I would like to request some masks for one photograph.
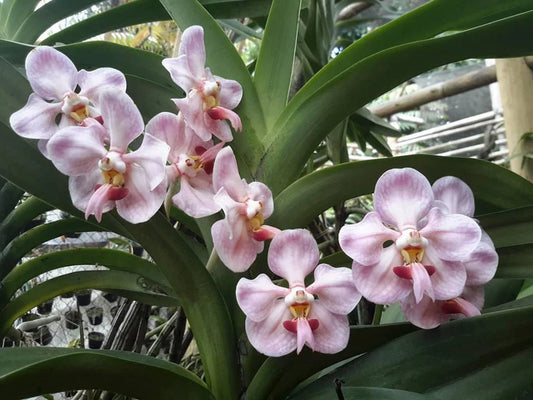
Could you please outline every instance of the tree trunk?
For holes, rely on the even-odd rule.
[[[532,138],[525,138],[525,134],[533,132],[533,73],[523,58],[513,58],[511,59],[500,59],[496,60],[496,65],[498,81],[500,88],[501,97],[504,116],[504,120],[512,170],[533,182],[533,159],[529,158],[533,156],[533,134],[528,136]],[[524,154],[530,154],[530,157],[524,157]]]

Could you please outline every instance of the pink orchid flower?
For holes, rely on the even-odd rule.
[[[129,96],[122,92],[109,90],[102,93],[99,102],[105,126],[90,118],[85,121],[84,126],[67,127],[60,130],[49,140],[47,148],[50,158],[58,170],[69,176],[69,188],[73,204],[85,213],[86,218],[93,214],[100,223],[102,214],[116,207],[119,214],[125,219],[133,223],[145,222],[154,215],[163,202],[166,190],[165,165],[169,150],[168,144],[146,133],[141,146],[136,151],[128,152],[128,145],[142,133],[144,124],[140,113]],[[109,137],[109,146],[106,142],[105,137]]]
[[[172,197],[173,203],[189,215],[195,218],[199,218],[214,214],[222,208],[214,200],[215,192],[213,186],[213,179],[212,175],[214,160],[224,143],[220,143],[214,146],[212,141],[204,142],[187,127],[181,114],[177,115],[168,112],[164,112],[155,116],[146,126],[146,131],[169,145],[170,149],[168,160],[171,165],[167,166],[167,178],[171,188],[173,182],[179,182],[179,192]]]
[[[271,238],[280,231],[272,226],[263,225],[265,219],[273,213],[273,201],[271,192],[265,184],[258,182],[246,183],[245,179],[241,180],[233,151],[229,146],[219,152],[215,160],[213,172],[213,182],[216,192],[215,201],[224,211],[226,218],[213,223],[211,230],[215,249],[223,263],[234,272],[242,272],[248,269],[255,259],[258,253],[262,252],[264,247],[263,241]]]
[[[401,301],[401,308],[408,320],[414,324],[425,329],[431,329],[448,320],[479,315],[484,302],[483,285],[490,281],[494,276],[498,265],[498,256],[493,243],[489,236],[482,230],[481,240],[477,246],[463,262],[466,272],[466,285],[462,294],[449,300],[433,301],[426,296],[417,304],[412,295]],[[472,217],[474,213],[474,196],[468,185],[458,178],[449,176],[438,179],[432,186],[435,197],[435,204],[446,213],[457,213]]]
[[[472,317],[480,315],[480,311],[484,303],[484,293],[483,286],[465,286],[463,293],[461,295],[449,300],[438,300],[434,301],[425,295],[422,300],[417,303],[412,294],[400,302],[402,311],[408,320],[415,325],[424,329],[432,329],[450,320],[468,317]]]
[[[191,26],[184,31],[181,40],[178,57],[163,59],[163,66],[169,71],[174,82],[185,91],[187,97],[180,99],[172,99],[183,115],[187,124],[204,141],[210,140],[212,134],[224,142],[228,142],[232,140],[231,130],[224,120],[229,120],[233,129],[239,132],[242,128],[240,117],[232,110],[239,104],[242,97],[242,89],[239,83],[233,80],[229,80],[213,75],[209,68],[205,68],[206,55],[205,53],[203,28],[199,26]]]
[[[459,178],[449,176],[438,179],[432,187],[435,197],[435,203],[446,213],[451,213],[462,214],[473,218],[475,206],[474,201],[474,196],[469,186]],[[479,243],[473,251],[463,262],[465,266],[467,275],[466,281],[466,285],[471,286],[483,285],[489,282],[494,276],[496,272],[498,263],[498,255],[492,241],[486,232],[480,228],[481,232],[481,239]]]
[[[70,59],[60,52],[51,47],[45,46],[35,47],[28,55],[25,64],[26,71],[29,82],[34,92],[30,95],[27,103],[23,108],[11,115],[10,123],[14,131],[22,137],[33,139],[40,139],[39,147],[45,156],[46,143],[58,130],[64,127],[77,125],[87,118],[98,118],[101,114],[98,108],[98,97],[103,90],[110,89],[125,92],[126,88],[126,81],[124,76],[120,71],[110,68],[99,68],[90,72],[83,70],[78,71]],[[62,116],[58,124],[55,122],[58,115]],[[81,91],[76,92],[77,85]]]
[[[319,260],[319,250],[316,242],[310,233],[302,229],[284,230],[272,240],[268,255],[268,265],[275,274],[287,280],[289,284],[288,288],[275,285],[264,273],[251,280],[243,278],[237,284],[236,292],[238,304],[246,315],[246,331],[250,344],[260,352],[269,356],[281,356],[296,350],[298,354],[306,344],[314,351],[325,353],[336,353],[346,348],[349,337],[349,326],[347,315],[355,308],[361,297],[354,285],[350,270],[346,268],[334,268],[326,264],[320,264],[315,268]],[[306,287],[303,279],[314,270],[314,283]]]
[[[464,288],[467,276],[465,266],[461,261],[466,260],[479,243],[482,232],[476,222],[471,218],[461,214],[444,213],[440,208],[434,206],[434,197],[430,184],[424,176],[414,169],[405,168],[389,170],[382,175],[376,184],[374,199],[375,212],[368,213],[361,222],[341,228],[339,239],[340,247],[354,260],[353,271],[356,287],[369,300],[378,304],[389,304],[402,300],[413,292],[416,302],[420,302],[425,294],[433,300],[447,300],[460,295]]]

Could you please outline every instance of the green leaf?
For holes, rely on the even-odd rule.
[[[254,81],[264,113],[267,129],[271,128],[285,107],[287,103],[291,81],[298,31],[298,26],[301,0],[274,0],[267,22],[255,71]]]
[[[150,22],[166,20],[170,19],[169,15],[159,1],[155,0],[138,0],[123,4],[106,11],[97,14],[72,25],[50,36],[43,40],[42,44],[53,45],[56,43],[73,43],[82,41],[104,33],[129,26]],[[14,40],[21,40],[20,36],[25,37],[25,33],[20,30]]]
[[[35,197],[30,197],[8,215],[0,224],[0,247],[3,248],[12,240],[23,231],[26,226],[35,218],[44,213],[52,209],[52,207]]]
[[[38,226],[23,233],[16,237],[7,245],[3,249],[0,253],[0,280],[14,268],[20,259],[34,248],[47,241],[66,234],[73,233],[85,232],[102,231],[103,229],[76,218],[70,218],[48,223]]]
[[[24,348],[0,349],[0,356],[2,360],[0,367],[0,388],[5,398],[24,398],[46,393],[78,389],[101,389],[124,394],[143,400],[164,399],[174,398],[177,393],[187,399],[208,399],[212,398],[204,383],[191,372],[175,364],[155,358],[127,352],[103,350],[88,350],[49,348],[42,347],[38,348]]]
[[[24,193],[21,189],[7,181],[0,189],[0,223],[4,220],[7,215],[13,210]]]
[[[69,43],[77,42],[117,29],[148,22],[169,20],[170,16],[158,0],[136,0],[119,6],[93,16],[70,26],[46,38],[42,44]],[[204,0],[205,6],[214,18],[220,19],[253,17],[267,15],[270,7],[271,0],[224,0],[218,1]],[[14,39],[23,41],[28,36],[20,29]]]
[[[221,294],[206,269],[199,261],[195,254],[175,233],[174,229],[161,214],[156,214],[151,220],[144,224],[134,225],[128,224],[128,229],[136,240],[143,245],[165,275],[173,288],[180,303],[183,307],[195,336],[206,373],[207,382],[214,394],[220,398],[236,398],[240,386],[237,362],[237,349],[231,319]],[[213,326],[217,327],[216,335],[213,335]],[[198,301],[200,294],[202,301]],[[221,364],[226,367],[220,369]]]
[[[15,0],[4,0],[0,5],[0,36],[4,38],[7,34],[6,30],[7,24],[7,19],[12,7],[15,2]]]
[[[528,244],[498,248],[499,262],[499,267],[496,274],[496,278],[533,279],[533,243],[528,243]]]
[[[39,36],[55,23],[61,20],[87,8],[92,5],[100,2],[102,0],[78,0],[74,1],[68,0],[55,0],[45,4],[30,15],[25,20],[19,27],[14,36],[19,41],[29,43],[35,42]]]
[[[345,200],[373,192],[377,179],[387,170],[393,168],[412,167],[424,174],[431,182],[445,175],[455,176],[465,181],[473,191],[480,210],[487,211],[525,206],[533,203],[533,184],[508,170],[485,161],[462,158],[441,157],[425,155],[417,155],[348,163],[319,170],[296,181],[275,198],[275,211],[268,223],[281,228],[306,227],[314,217],[326,209]],[[485,219],[482,219],[482,226],[487,228],[492,237],[489,224],[485,224]],[[500,216],[498,221],[504,221],[506,216]]]
[[[230,29],[242,37],[247,38],[252,40],[257,39],[262,40],[263,34],[253,29],[249,26],[239,22],[238,20],[232,20],[226,19],[224,20],[218,20],[222,27]]]
[[[351,120],[358,125],[361,125],[365,127],[375,133],[383,136],[398,137],[402,134],[398,130],[391,125],[385,120],[372,114],[367,108],[361,108],[355,113],[350,116]]]
[[[354,63],[388,48],[415,41],[431,38],[444,32],[470,28],[510,16],[524,11],[531,10],[531,3],[527,0],[510,0],[503,3],[498,0],[470,0],[466,2],[462,0],[437,0],[428,3],[383,26],[355,42],[329,63],[302,88],[291,101],[290,107],[297,107],[316,91],[330,80],[351,67]],[[313,30],[308,26],[306,35],[312,36]],[[317,46],[311,44],[312,49]]]
[[[33,258],[20,265],[10,272],[2,281],[2,291],[0,297],[0,308],[4,306],[20,287],[32,279],[43,273],[62,267],[76,265],[101,265],[113,270],[135,273],[157,284],[160,291],[172,294],[172,290],[169,286],[168,282],[158,269],[153,263],[131,254],[122,251],[102,248],[79,248],[70,250],[58,251]]]
[[[258,164],[263,152],[263,147],[259,139],[266,131],[264,118],[257,92],[247,69],[232,43],[224,33],[218,24],[196,0],[190,0],[178,2],[170,0],[161,0],[161,2],[176,23],[183,30],[192,25],[201,25],[204,29],[207,64],[211,69],[213,73],[227,79],[237,80],[243,88],[243,98],[236,111],[241,119],[244,130],[240,133],[235,133],[231,144],[241,162],[239,165],[242,176],[249,178],[252,172]]]
[[[127,92],[134,101],[146,123],[157,114],[165,111],[177,114],[178,111],[171,99],[176,97],[176,91],[170,89],[162,86],[152,81],[135,76],[126,74],[127,83],[128,87]]]
[[[437,396],[441,399],[497,400],[504,399],[525,399],[530,396],[533,390],[533,368],[531,368],[531,360],[533,357],[533,348],[530,346],[520,350],[515,354],[486,366],[473,373],[455,380],[453,384],[449,384],[431,392],[431,396]]]
[[[291,102],[280,117],[267,141],[267,151],[258,169],[258,178],[269,186],[273,192],[277,194],[299,175],[309,157],[328,131],[328,127],[335,125],[374,98],[413,76],[437,66],[462,59],[474,57],[508,57],[530,54],[533,50],[533,43],[524,39],[533,35],[533,10],[476,28],[442,37],[415,42],[387,49],[372,55],[362,60],[352,60],[355,64],[330,80],[296,107],[291,106]],[[293,152],[296,147],[299,151]]]
[[[528,206],[479,216],[480,223],[487,232],[493,241],[496,247],[501,247],[512,246],[522,244],[533,243],[533,206]],[[529,199],[529,204],[533,203],[530,198],[523,193],[518,193],[519,187],[514,188],[508,187],[508,190],[512,190],[519,196],[524,196],[525,203]],[[528,182],[523,184],[524,189],[530,188],[532,184]],[[495,196],[501,196],[504,194],[499,194],[494,193]]]
[[[98,271],[89,271],[73,272],[47,280],[13,299],[0,311],[0,337],[3,337],[14,321],[23,314],[40,304],[64,293],[86,289],[96,289],[118,294],[144,303],[162,306],[174,306],[179,305],[179,301],[171,295],[164,294],[159,283],[152,281],[137,274],[123,271],[102,270]]]
[[[428,396],[428,394],[422,394],[401,390],[367,387],[358,387],[346,386],[342,385],[342,393],[346,400],[434,400],[441,399],[440,397],[432,396]],[[324,400],[329,397],[323,397]]]
[[[349,343],[346,349],[336,354],[327,354],[315,353],[306,348],[299,355],[293,354],[277,358],[268,358],[260,368],[247,389],[246,397],[252,399],[279,399],[284,398],[303,380],[329,366],[353,356],[369,351],[407,333],[411,332],[417,328],[409,324],[397,324],[393,325],[373,326],[361,326],[351,327]]]
[[[426,393],[448,384],[452,385],[458,380],[474,377],[479,373],[495,367],[498,363],[511,361],[516,353],[525,350],[529,353],[533,342],[530,332],[533,327],[533,306],[492,313],[473,318],[459,320],[444,324],[434,330],[422,330],[403,336],[340,367],[332,374],[325,375],[290,398],[318,399],[330,392],[332,376],[342,380],[348,386],[371,386],[405,390]],[[526,389],[532,380],[518,388],[515,381],[507,386],[505,377],[513,370],[507,370],[496,383],[505,388],[513,387],[512,392],[516,395]],[[515,398],[514,396],[495,397],[484,391],[490,399]],[[452,398],[471,398],[461,396]]]
[[[485,302],[484,307],[490,309],[515,300],[523,284],[522,280],[494,279],[484,286],[485,296]]]
[[[11,37],[20,26],[23,22],[34,10],[36,6],[40,0],[15,0],[8,15],[6,19],[5,32],[7,37]]]
[[[10,79],[3,79],[0,88],[0,99],[2,99],[2,107],[0,107],[0,121],[7,125],[9,120],[10,115],[22,107],[26,102],[31,91],[30,86],[24,76],[17,71],[11,64],[2,57],[4,48],[0,47],[0,75]]]

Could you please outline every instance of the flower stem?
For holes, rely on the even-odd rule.
[[[383,309],[383,305],[375,305],[375,309],[373,318],[372,323],[372,325],[379,325],[380,323],[382,313]]]
[[[218,255],[215,249],[213,247],[213,249],[208,260],[206,266],[206,270],[207,268],[208,272],[212,273],[214,268],[216,264],[219,259]]]

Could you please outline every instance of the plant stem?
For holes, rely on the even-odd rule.
[[[214,268],[216,264],[219,259],[218,255],[214,247],[210,255],[210,256],[206,265],[206,270],[207,268],[208,272],[212,273]]]
[[[372,322],[372,325],[379,325],[380,323],[382,313],[383,309],[383,305],[376,305],[375,307],[374,314]]]

